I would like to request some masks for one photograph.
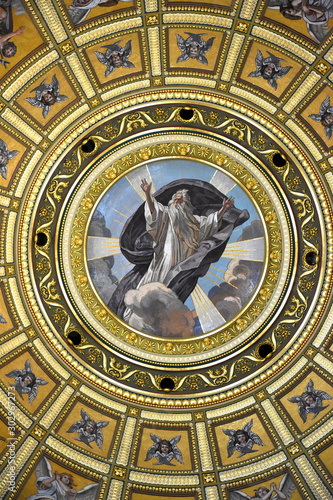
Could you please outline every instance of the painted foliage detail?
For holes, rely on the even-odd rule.
[[[250,496],[246,493],[241,491],[234,491],[229,493],[230,500],[291,500],[296,487],[290,475],[286,473],[281,480],[279,485],[277,488],[276,483],[272,482],[269,489],[264,486],[262,486],[254,490],[254,496]]]
[[[41,385],[45,385],[49,383],[38,376],[37,378],[32,371],[33,370],[28,359],[25,363],[25,369],[16,369],[5,375],[9,378],[15,378],[15,383],[14,385],[16,390],[23,400],[23,394],[28,394],[29,402],[31,405],[38,393],[38,387]]]
[[[312,114],[308,116],[316,122],[320,122],[324,127],[324,131],[327,139],[331,139],[333,130],[333,108],[330,104],[330,96],[327,96],[325,100],[322,103],[318,114]]]
[[[46,457],[42,457],[36,467],[36,478],[37,493],[30,496],[25,500],[39,500],[43,499],[62,500],[72,499],[81,500],[96,500],[98,484],[90,484],[78,491],[75,488],[74,479],[72,475],[65,472],[59,473],[56,471],[52,472],[52,466]]]
[[[164,439],[151,433],[150,432],[150,436],[154,444],[148,449],[147,454],[145,461],[148,461],[154,457],[159,461],[152,465],[165,465],[174,466],[176,465],[170,462],[175,458],[179,463],[184,464],[182,454],[177,445],[181,439],[181,436],[174,437],[169,440]]]
[[[84,21],[89,14],[92,9],[96,7],[112,7],[118,5],[119,0],[74,0],[72,4],[69,6],[68,11],[70,17],[73,24],[77,25]],[[130,2],[133,0],[122,0],[122,2]]]
[[[16,8],[16,15],[20,14],[24,14],[26,12],[20,0],[0,0],[0,51],[1,53],[0,62],[5,68],[11,63],[5,59],[7,59],[14,56],[17,52],[17,48],[15,44],[10,38],[21,35],[25,30],[25,26],[20,26],[17,30],[13,31],[13,23],[12,8]]]
[[[105,53],[94,51],[99,61],[106,66],[105,77],[114,72],[116,68],[122,67],[127,68],[135,68],[134,64],[128,60],[130,56],[132,51],[131,46],[131,40],[129,40],[123,48],[119,44],[121,40],[109,45],[101,47],[107,49]]]
[[[333,15],[333,0],[269,0],[268,4],[268,8],[279,9],[282,15],[289,20],[305,20],[309,34],[316,42],[321,43],[325,40],[329,32],[328,21]]]
[[[103,439],[102,428],[106,427],[110,423],[105,421],[98,421],[96,422],[90,418],[88,414],[81,408],[81,420],[76,422],[68,429],[67,433],[72,433],[77,432],[79,437],[75,439],[84,443],[91,448],[90,442],[95,441],[98,447],[102,450]]]
[[[280,61],[285,61],[284,59],[276,57],[276,56],[268,51],[269,57],[264,58],[262,53],[259,49],[255,61],[256,67],[256,71],[251,72],[248,76],[255,78],[263,78],[277,91],[277,79],[285,76],[290,70],[293,66],[288,66],[282,67]]]
[[[29,97],[25,99],[33,106],[42,108],[43,119],[44,117],[45,119],[50,110],[52,105],[58,102],[61,102],[69,98],[68,97],[60,94],[60,88],[59,83],[55,75],[53,75],[52,80],[50,84],[45,83],[47,79],[44,79],[42,83],[37,87],[30,92],[35,92],[35,97]]]
[[[317,390],[314,389],[314,385],[311,379],[310,380],[306,387],[306,391],[299,396],[295,396],[289,399],[290,402],[298,404],[298,411],[300,416],[304,423],[305,423],[309,414],[312,413],[313,415],[313,419],[317,417],[319,413],[328,407],[328,405],[322,406],[324,400],[328,400],[333,399],[330,395],[323,391]]]
[[[14,158],[19,152],[20,151],[15,150],[9,151],[6,143],[1,139],[0,140],[0,173],[3,178],[6,179],[7,175],[7,166],[8,162]]]
[[[258,435],[251,431],[253,424],[253,418],[251,421],[244,425],[242,429],[235,430],[233,429],[222,429],[225,435],[229,436],[229,441],[227,445],[228,457],[229,459],[235,451],[241,452],[237,458],[242,458],[245,454],[257,452],[258,450],[252,449],[255,443],[256,444],[261,446],[265,446],[261,439]]]
[[[205,55],[212,47],[215,37],[213,37],[205,41],[201,38],[206,34],[197,34],[185,32],[190,36],[185,40],[182,36],[177,33],[177,44],[182,53],[181,56],[178,57],[177,62],[178,63],[188,60],[189,58],[196,59],[201,63],[208,65],[208,61]]]

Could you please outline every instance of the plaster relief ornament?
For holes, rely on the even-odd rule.
[[[270,485],[270,489],[264,486],[257,488],[254,492],[254,496],[250,497],[247,493],[240,491],[234,491],[229,493],[230,500],[291,500],[293,496],[295,489],[295,485],[290,475],[287,472],[282,478],[278,488],[273,481]]]
[[[77,25],[84,21],[89,14],[92,9],[96,7],[112,7],[118,5],[119,0],[74,0],[72,4],[69,6],[68,11],[70,17],[73,24]],[[133,0],[122,0],[122,2],[130,2]]]
[[[77,432],[79,437],[75,439],[84,443],[91,448],[90,442],[96,441],[97,446],[102,450],[103,439],[102,428],[106,427],[110,423],[103,421],[98,421],[96,422],[90,418],[88,414],[81,408],[81,420],[72,424],[67,433]]]
[[[331,139],[332,135],[333,127],[333,107],[330,106],[330,96],[327,96],[325,100],[322,103],[318,114],[312,114],[308,116],[316,122],[320,122],[324,127],[324,131],[327,139]]]
[[[43,119],[44,117],[45,119],[50,110],[52,105],[58,102],[61,102],[69,98],[68,97],[60,94],[60,88],[59,83],[55,75],[53,75],[51,84],[45,84],[47,79],[44,79],[42,83],[37,87],[30,92],[36,92],[35,97],[29,97],[25,99],[33,106],[42,108]]]
[[[152,465],[160,465],[177,466],[170,462],[175,458],[179,463],[184,464],[182,454],[177,445],[181,438],[181,436],[174,437],[169,440],[164,439],[151,433],[150,432],[150,436],[154,443],[147,452],[147,455],[145,461],[148,461],[154,457],[159,461]]]
[[[263,77],[276,91],[277,89],[277,79],[285,76],[290,70],[293,67],[291,66],[282,67],[280,61],[285,61],[284,59],[276,57],[276,56],[268,51],[269,57],[264,58],[262,53],[259,49],[255,61],[256,67],[256,71],[251,72],[248,76],[255,78],[259,78]]]
[[[235,430],[231,429],[222,429],[224,433],[229,437],[229,441],[227,445],[228,457],[229,459],[236,450],[241,453],[237,458],[242,458],[245,454],[257,452],[259,450],[253,450],[254,443],[261,446],[265,446],[259,436],[251,431],[253,424],[253,418],[251,421],[244,425],[242,429]]]
[[[309,35],[317,42],[322,44],[329,32],[328,20],[333,17],[333,0],[269,0],[268,4],[268,8],[279,9],[282,15],[289,20],[305,20]]]
[[[329,400],[333,398],[323,391],[317,390],[314,389],[314,385],[311,379],[310,380],[306,387],[306,391],[299,396],[295,396],[289,399],[290,402],[298,404],[298,411],[300,416],[304,423],[306,422],[308,414],[312,413],[313,415],[312,420],[317,417],[319,413],[328,407],[330,405],[322,406],[322,400]]]
[[[30,496],[25,500],[96,500],[97,494],[98,484],[90,484],[78,491],[74,487],[74,477],[66,472],[58,473],[56,470],[53,474],[51,465],[46,457],[42,457],[36,467],[36,478],[37,493]]]
[[[97,51],[95,53],[99,61],[106,66],[105,77],[106,77],[115,71],[115,69],[120,67],[129,68],[135,68],[134,64],[128,60],[131,54],[131,39],[126,43],[125,47],[121,47],[119,44],[122,40],[110,45],[104,46],[101,48],[107,48],[107,51],[104,53]]]
[[[9,378],[15,378],[15,389],[23,400],[23,394],[28,394],[29,402],[31,405],[38,393],[38,388],[40,385],[44,385],[48,384],[48,382],[39,377],[36,377],[32,370],[29,360],[25,361],[25,368],[21,370],[19,369],[14,370],[5,375]]]
[[[14,158],[19,152],[20,151],[15,150],[9,151],[7,146],[5,142],[1,139],[0,140],[0,173],[3,178],[6,179],[7,175],[7,166],[8,162]]]
[[[7,321],[5,319],[1,314],[0,312],[0,323],[7,323]]]
[[[0,63],[6,68],[9,63],[6,59],[14,56],[17,52],[17,48],[13,41],[10,41],[10,39],[23,33],[25,29],[25,26],[21,26],[15,31],[13,31],[13,21],[12,8],[16,9],[15,15],[24,14],[26,12],[20,0],[0,0],[0,53],[1,51]]]
[[[182,53],[182,55],[178,57],[177,62],[178,63],[188,60],[190,58],[197,59],[201,63],[208,65],[208,61],[205,55],[211,48],[213,44],[215,37],[210,38],[206,42],[201,38],[207,34],[197,34],[185,32],[190,36],[185,40],[182,36],[177,33],[177,44]]]

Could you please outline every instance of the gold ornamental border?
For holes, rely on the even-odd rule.
[[[159,354],[182,355],[199,353],[213,349],[236,337],[252,324],[269,304],[271,297],[273,297],[279,278],[281,262],[283,254],[281,233],[277,215],[269,197],[256,178],[235,160],[217,150],[196,144],[174,143],[162,143],[139,149],[122,157],[111,167],[106,168],[94,181],[85,193],[73,222],[70,247],[70,260],[78,291],[88,309],[105,329],[134,348]],[[98,296],[92,283],[86,263],[85,252],[89,222],[99,200],[123,175],[149,161],[175,157],[182,158],[190,158],[208,163],[217,170],[224,171],[245,191],[254,204],[261,217],[262,224],[266,226],[265,241],[266,254],[260,286],[256,293],[256,297],[225,327],[220,327],[214,331],[198,338],[170,340],[145,334],[133,329],[113,314],[104,304]]]
[[[305,319],[302,330],[297,332],[296,338],[284,349],[280,358],[268,368],[261,364],[254,375],[227,388],[217,390],[215,396],[197,397],[184,400],[181,396],[164,398],[143,394],[132,387],[130,392],[114,379],[110,384],[103,375],[97,374],[93,368],[88,369],[85,363],[78,361],[62,340],[60,335],[48,321],[44,308],[36,299],[38,293],[35,281],[29,271],[32,262],[28,257],[29,242],[33,238],[32,225],[27,222],[36,216],[38,203],[41,198],[41,188],[47,174],[56,170],[60,162],[79,139],[94,129],[98,122],[99,126],[109,120],[110,115],[116,117],[122,114],[124,110],[136,110],[144,100],[142,95],[118,101],[117,105],[111,104],[91,113],[86,119],[75,125],[70,134],[66,134],[62,139],[62,143],[52,150],[42,161],[37,175],[27,194],[18,228],[18,261],[24,294],[24,300],[45,339],[59,355],[61,360],[84,379],[109,393],[126,400],[135,401],[151,406],[188,407],[195,407],[229,400],[262,385],[264,380],[268,380],[276,374],[297,355],[307,339],[317,326],[328,303],[332,286],[332,275],[331,271],[332,251],[327,245],[332,235],[331,223],[332,219],[331,204],[326,185],[312,166],[311,161],[305,150],[276,123],[268,119],[257,110],[235,100],[209,93],[204,94],[197,91],[190,94],[173,89],[168,92],[144,93],[145,101],[150,103],[160,97],[160,104],[167,100],[169,104],[179,105],[179,98],[197,107],[205,96],[205,106],[222,111],[231,111],[236,118],[244,120],[251,125],[267,132],[282,152],[287,153],[303,172],[307,184],[316,201],[320,227],[327,237],[322,240],[324,246],[323,253],[327,258],[326,267],[320,266],[320,282],[325,284],[319,290],[315,299],[316,307]],[[289,161],[284,169],[283,180],[286,185]],[[306,229],[304,216],[302,225]]]

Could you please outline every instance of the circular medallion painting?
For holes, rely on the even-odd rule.
[[[102,196],[90,220],[86,252],[91,279],[100,298],[110,311],[132,328],[144,333],[158,337],[179,339],[197,336],[216,330],[241,315],[251,302],[260,286],[265,260],[266,239],[264,225],[254,200],[238,183],[235,177],[200,161],[175,159],[154,161],[130,171],[111,186]]]

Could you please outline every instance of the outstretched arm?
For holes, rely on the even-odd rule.
[[[18,35],[22,34],[25,29],[25,26],[21,26],[15,31],[4,35],[0,37],[0,46],[10,39],[11,38]]]
[[[225,198],[223,201],[221,209],[218,212],[218,220],[220,221],[222,218],[226,210],[230,207],[234,205],[234,198],[232,197],[228,197],[230,198]]]
[[[143,191],[145,194],[147,201],[151,214],[153,214],[155,210],[154,204],[153,197],[151,193],[151,189],[152,183],[148,184],[146,180],[147,179],[142,179],[141,187]]]

